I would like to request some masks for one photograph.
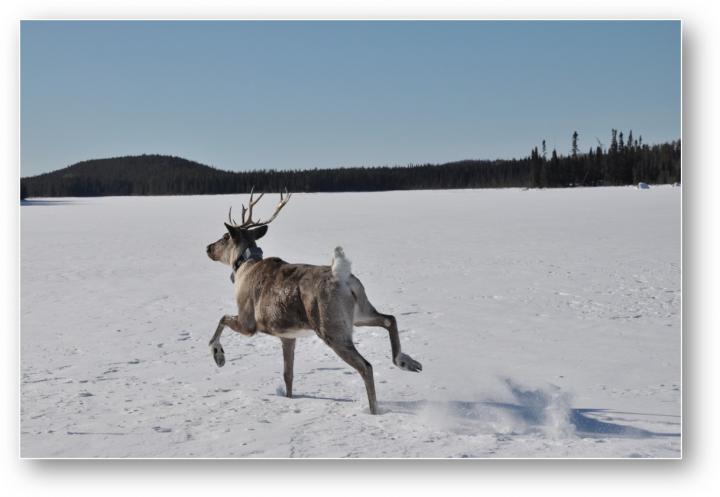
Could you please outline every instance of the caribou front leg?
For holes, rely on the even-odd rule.
[[[226,326],[246,336],[253,336],[256,331],[250,331],[244,328],[239,316],[224,315],[220,320],[214,334],[209,343],[213,357],[217,365],[220,367],[224,366],[225,362],[224,351],[220,342],[220,338],[223,331]]]
[[[284,366],[284,380],[286,388],[286,396],[292,399],[293,372],[294,362],[294,351],[296,342],[296,338],[281,338],[283,352]]]

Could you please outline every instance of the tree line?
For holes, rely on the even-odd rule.
[[[532,149],[529,157],[504,160],[466,160],[442,164],[412,164],[405,166],[361,167],[297,170],[258,170],[242,172],[225,171],[177,157],[161,155],[141,155],[84,161],[53,172],[21,179],[21,194],[29,197],[131,195],[177,195],[243,193],[254,187],[258,191],[278,191],[286,188],[290,191],[301,192],[373,191],[392,190],[479,188],[524,187],[534,188],[615,185],[646,183],[673,183],[681,181],[681,145],[679,140],[655,145],[644,144],[641,137],[634,139],[631,132],[626,136],[621,132],[612,129],[610,145],[606,148],[599,142],[585,153],[580,152],[578,132],[573,132],[571,152],[563,156],[554,149],[548,154],[545,141]]]
[[[620,185],[636,184],[640,182],[658,184],[679,183],[681,179],[681,144],[679,140],[653,145],[644,144],[641,136],[634,140],[631,130],[625,139],[624,133],[612,128],[610,146],[605,149],[599,139],[596,147],[590,147],[587,153],[580,153],[578,142],[579,135],[576,130],[572,136],[571,152],[568,156],[560,157],[554,149],[549,160],[547,157],[546,142],[542,140],[541,151],[536,147],[531,150],[528,187],[558,187]]]

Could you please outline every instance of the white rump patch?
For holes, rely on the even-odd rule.
[[[340,281],[347,281],[347,280],[351,273],[351,262],[346,258],[342,247],[336,247],[334,251],[334,255],[331,267],[334,278]]]

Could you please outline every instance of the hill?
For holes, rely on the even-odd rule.
[[[232,191],[236,174],[216,169],[196,162],[173,156],[157,155],[140,155],[82,161],[73,165],[48,173],[21,179],[28,197],[39,196],[84,196],[189,194],[210,189],[223,193]]]

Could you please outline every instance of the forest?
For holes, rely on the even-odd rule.
[[[662,184],[681,182],[681,140],[651,145],[644,143],[641,136],[634,138],[632,131],[626,135],[613,128],[610,138],[610,145],[606,147],[596,138],[597,145],[584,152],[580,150],[578,133],[573,131],[570,152],[563,156],[554,149],[548,152],[545,140],[531,149],[529,156],[519,159],[465,160],[440,164],[412,164],[400,166],[321,168],[301,170],[287,169],[283,170],[263,169],[237,172],[218,169],[178,157],[163,155],[142,155],[88,160],[51,172],[21,179],[21,198],[38,197],[73,197],[96,196],[222,194],[249,192],[251,188],[261,191],[325,192],[518,187],[531,188],[626,185],[639,183]]]

